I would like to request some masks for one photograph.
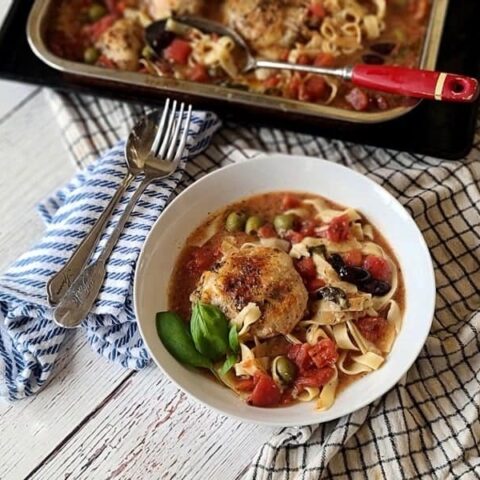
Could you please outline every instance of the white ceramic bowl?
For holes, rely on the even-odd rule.
[[[136,313],[141,333],[153,360],[181,389],[195,399],[223,414],[245,421],[279,426],[302,425],[325,422],[350,413],[370,403],[391,389],[407,371],[416,359],[428,335],[433,318],[435,299],[435,283],[431,258],[423,237],[411,217],[398,201],[380,186],[354,171],[334,163],[309,157],[272,155],[232,165],[209,174],[188,188],[171,203],[154,225],[143,247],[136,270],[134,290]],[[169,354],[157,336],[155,324],[155,312],[167,310],[167,287],[177,256],[187,236],[213,211],[244,197],[263,192],[283,190],[309,192],[321,195],[338,203],[358,209],[382,232],[393,249],[402,269],[406,291],[406,309],[402,328],[390,354],[382,367],[352,384],[343,391],[329,410],[319,413],[314,410],[314,403],[298,403],[288,407],[267,409],[248,406],[226,388],[183,366]]]

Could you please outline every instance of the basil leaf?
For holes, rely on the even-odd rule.
[[[165,347],[173,357],[182,363],[192,366],[211,369],[212,365],[211,361],[196,350],[192,338],[184,321],[176,314],[172,312],[159,312],[156,316],[156,326],[158,335]]]
[[[236,325],[232,325],[232,326],[229,332],[229,344],[230,348],[234,353],[238,353],[239,349],[240,349],[238,333]]]
[[[218,360],[225,355],[228,349],[228,323],[227,319],[221,310],[214,306],[200,303],[196,303],[193,308],[192,312],[192,316],[190,324],[190,329],[195,346],[198,351],[213,361]]]
[[[229,355],[228,355],[222,367],[219,371],[219,374],[222,376],[226,375],[228,372],[234,365],[237,361],[237,355],[231,354]]]

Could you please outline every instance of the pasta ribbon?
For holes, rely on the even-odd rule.
[[[258,320],[261,316],[261,311],[259,307],[254,303],[248,303],[237,315],[236,317],[231,320],[231,324],[236,325],[239,330],[238,335],[241,336],[245,335],[248,331],[249,327]]]

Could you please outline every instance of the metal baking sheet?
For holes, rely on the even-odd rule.
[[[183,95],[195,99],[211,100],[225,105],[232,104],[246,108],[257,109],[273,113],[278,112],[294,117],[327,119],[364,124],[380,123],[397,118],[411,111],[416,105],[400,107],[381,112],[357,112],[335,107],[291,100],[262,94],[240,91],[236,89],[215,85],[203,84],[133,72],[116,71],[64,59],[55,55],[50,51],[46,42],[46,33],[56,0],[36,0],[29,16],[27,27],[28,40],[35,54],[48,65],[66,74],[73,75],[78,79],[87,82],[113,82],[118,86],[133,87],[149,93],[160,92],[165,95],[170,93]],[[434,0],[433,2],[419,67],[431,70],[435,69],[443,31],[449,0]]]

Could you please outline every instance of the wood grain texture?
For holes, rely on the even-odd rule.
[[[189,479],[237,479],[260,446],[273,433],[270,428],[243,424],[220,416],[188,399],[154,366],[135,374],[109,363],[92,352],[79,331],[68,338],[52,380],[36,397],[12,404],[0,403],[0,450],[2,454],[0,465],[0,480],[17,480],[21,478],[58,479],[63,478],[108,479],[184,478]],[[75,171],[62,144],[55,119],[42,93],[33,95],[24,105],[2,106],[2,98],[9,98],[8,92],[3,92],[0,101],[0,109],[9,116],[0,125],[0,160],[2,167],[0,178],[0,270],[4,268],[41,236],[44,228],[35,211],[36,203],[71,178]],[[12,96],[19,88],[13,87]]]
[[[90,421],[35,473],[33,479],[48,480],[55,478],[94,479],[186,479],[211,479],[234,480],[245,469],[263,441],[267,440],[275,430],[269,427],[250,425],[225,418],[191,400],[177,389],[160,371],[152,366],[128,379],[109,401]]]

